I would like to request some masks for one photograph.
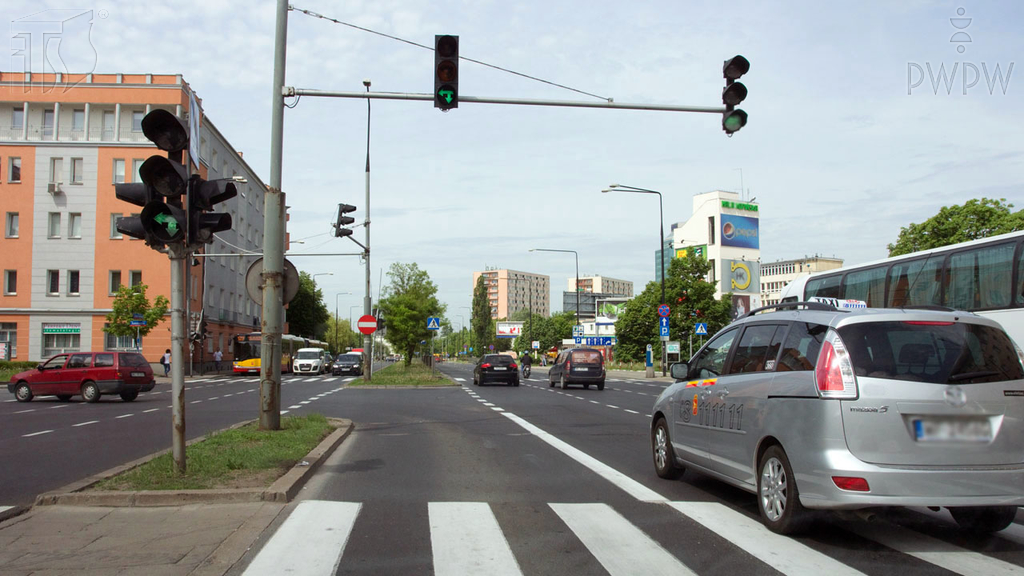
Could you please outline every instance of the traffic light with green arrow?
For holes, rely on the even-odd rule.
[[[444,111],[458,107],[459,44],[459,37],[450,35],[435,35],[434,98],[434,106]]]
[[[740,54],[724,62],[723,69],[723,75],[726,81],[722,96],[723,102],[726,107],[722,123],[723,129],[729,137],[744,126],[747,121],[747,114],[741,109],[736,109],[735,106],[743,101],[747,95],[747,90],[744,84],[735,81],[749,71],[749,61]]]

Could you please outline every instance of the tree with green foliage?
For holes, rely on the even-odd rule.
[[[891,257],[1016,231],[1024,230],[1024,209],[1013,212],[1014,205],[1007,203],[1005,198],[997,199],[982,198],[969,200],[961,206],[957,205],[942,207],[936,215],[919,224],[913,223],[901,229],[896,242],[887,246]]]
[[[337,318],[332,316],[328,321],[328,325],[326,338],[330,345],[331,350],[336,354],[344,353],[350,348],[357,348],[362,346],[363,340],[363,335],[353,330],[351,326],[348,318]]]
[[[328,322],[330,315],[321,290],[317,286],[312,276],[305,272],[300,272],[299,289],[286,310],[286,317],[289,327],[289,332],[297,336],[319,340],[324,340],[327,332]]]
[[[731,322],[731,293],[723,294],[719,300],[714,299],[715,284],[705,281],[711,266],[706,259],[698,257],[676,258],[671,261],[665,281],[666,302],[670,307],[669,325],[670,333],[680,340],[693,333],[696,322],[707,322],[710,336]],[[660,359],[659,317],[656,311],[661,303],[661,284],[653,281],[648,283],[644,290],[626,304],[625,310],[616,323],[617,344],[616,359],[626,361],[638,361],[643,360],[648,343],[656,352],[655,357]]]
[[[416,263],[409,264],[393,263],[388,273],[390,285],[384,289],[384,296],[379,305],[387,321],[387,340],[395,349],[404,355],[406,367],[410,365],[415,351],[420,342],[425,340],[429,341],[433,336],[432,331],[427,329],[428,317],[443,316],[446,307],[436,298],[437,288],[430,279],[426,271],[420,269]]]
[[[471,322],[472,344],[474,354],[478,356],[484,353],[483,350],[490,344],[492,331],[490,306],[484,276],[478,278],[473,294]]]
[[[169,307],[169,300],[165,297],[159,294],[151,305],[146,295],[147,285],[143,284],[139,284],[132,286],[120,285],[112,304],[112,311],[106,315],[107,325],[103,327],[103,331],[116,337],[145,337],[160,324]],[[139,327],[134,327],[130,325],[136,314],[141,314],[147,325]]]

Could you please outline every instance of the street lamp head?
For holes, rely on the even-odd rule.
[[[537,250],[532,248],[527,251],[532,252],[533,252]]]
[[[613,188],[612,189],[620,187],[622,185],[615,183],[609,185],[609,188]]]
[[[616,191],[611,188],[601,189],[601,193],[607,193],[614,192]]]

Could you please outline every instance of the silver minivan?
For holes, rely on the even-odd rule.
[[[721,330],[687,362],[671,366],[675,382],[658,397],[652,413],[652,448],[656,472],[663,478],[678,478],[686,467],[756,494],[762,521],[772,531],[789,534],[807,525],[808,509],[852,510],[886,506],[946,506],[959,525],[983,533],[1007,528],[1024,499],[1024,356],[998,323],[967,312],[916,309],[838,309],[825,303],[787,303],[755,311]]]

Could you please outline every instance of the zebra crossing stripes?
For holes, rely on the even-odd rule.
[[[289,516],[246,569],[243,576],[277,576],[288,573],[310,576],[329,576],[335,573],[361,506],[359,503],[309,500],[299,503]]]
[[[489,505],[482,502],[429,502],[428,509],[431,543],[434,565],[434,571],[437,576],[460,576],[472,574],[486,574],[490,576],[518,576],[522,573]]]

